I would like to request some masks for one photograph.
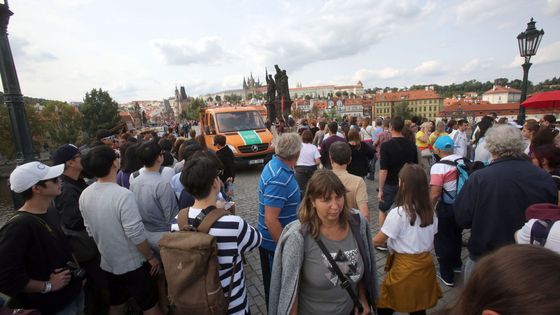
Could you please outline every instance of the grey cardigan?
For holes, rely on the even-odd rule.
[[[303,265],[304,255],[304,237],[307,232],[307,226],[301,224],[298,219],[285,227],[282,233],[275,252],[271,278],[268,315],[285,315],[289,314],[297,294],[300,272]],[[368,223],[365,219],[357,210],[353,209],[352,214],[349,221],[351,230],[356,239],[360,253],[364,260],[364,278],[367,297],[369,304],[375,307],[374,301],[379,297],[379,285],[376,273],[376,266],[375,251],[373,245]]]

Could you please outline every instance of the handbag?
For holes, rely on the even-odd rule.
[[[97,257],[98,251],[95,241],[88,234],[86,230],[82,230],[78,231],[66,228],[62,223],[61,228],[71,246],[73,254],[78,262],[83,262],[91,260]]]
[[[346,289],[346,290],[353,301],[355,307],[357,307],[360,314],[363,312],[363,307],[357,296],[351,286],[350,280],[344,275],[332,257],[322,241],[319,239],[315,239],[316,242],[323,253],[327,259],[332,268],[335,272],[341,284],[340,284],[342,288]]]

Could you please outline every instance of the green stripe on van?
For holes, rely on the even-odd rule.
[[[245,143],[245,145],[259,144],[263,143],[262,142],[260,138],[254,130],[246,130],[244,131],[239,131],[239,134],[242,138]]]

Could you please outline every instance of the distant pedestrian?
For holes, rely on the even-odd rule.
[[[346,140],[344,137],[337,135],[338,129],[338,125],[336,121],[333,121],[328,124],[328,138],[324,138],[324,139],[319,148],[321,155],[321,162],[324,168],[330,169],[331,167],[330,163],[329,150],[330,146],[335,142],[341,141],[346,142]]]
[[[312,132],[309,130],[307,130],[302,133],[302,146],[299,157],[296,164],[295,169],[296,180],[297,180],[301,192],[304,193],[308,181],[316,170],[320,162],[321,155],[316,146],[312,144]]]
[[[468,158],[468,145],[469,143],[466,135],[466,131],[469,126],[468,120],[460,119],[457,124],[458,128],[450,133],[450,137],[454,140],[456,146],[455,150],[455,154],[459,155],[465,158]]]

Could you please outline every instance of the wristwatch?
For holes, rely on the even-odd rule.
[[[51,283],[47,281],[45,282],[44,283],[43,288],[40,293],[43,294],[44,294],[48,293],[52,291],[52,283]]]

